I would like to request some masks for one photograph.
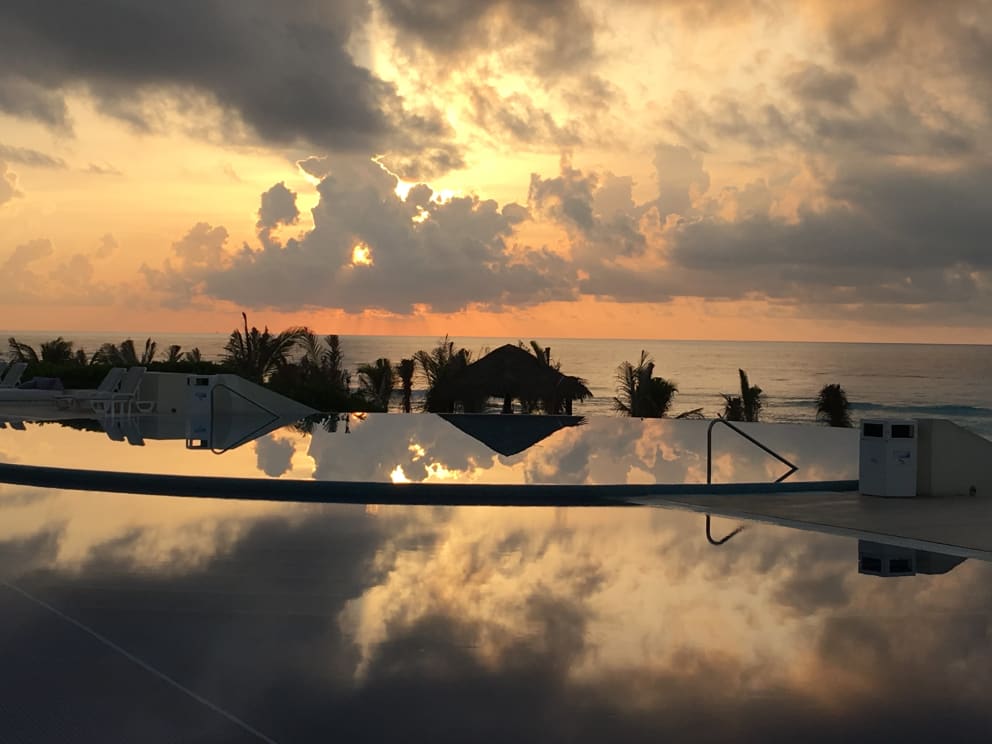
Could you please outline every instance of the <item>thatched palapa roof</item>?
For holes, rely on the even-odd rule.
[[[480,402],[492,397],[525,401],[540,401],[543,408],[549,412],[570,412],[571,401],[593,397],[591,393],[581,378],[563,374],[559,371],[522,348],[509,344],[496,349],[463,369],[446,382],[443,394],[445,398],[462,402],[467,410],[477,408]]]

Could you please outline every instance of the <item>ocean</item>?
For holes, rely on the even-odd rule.
[[[766,395],[762,421],[790,423],[814,422],[816,393],[826,384],[839,383],[847,393],[855,422],[863,418],[947,418],[992,439],[992,346],[852,343],[715,341],[674,341],[611,339],[538,339],[543,346],[550,346],[564,373],[585,378],[595,398],[575,405],[577,415],[613,415],[612,406],[617,365],[626,360],[636,364],[642,349],[650,353],[656,362],[655,374],[674,381],[679,387],[671,415],[698,408],[711,417],[722,411],[721,393],[733,393],[739,389],[738,367],[747,371],[752,385],[759,385]],[[150,334],[30,332],[5,331],[3,337],[15,336],[18,341],[36,346],[61,334],[90,353],[106,342],[119,342],[130,336],[141,350],[148,335],[156,341],[161,354],[170,344],[199,348],[206,359],[219,359],[227,338],[226,334]],[[340,336],[347,367],[353,371],[360,364],[385,356],[395,363],[421,349],[430,349],[438,343],[437,336]],[[453,337],[457,346],[469,349],[474,358],[505,343],[518,343],[519,338]],[[415,380],[415,401],[423,395]]]

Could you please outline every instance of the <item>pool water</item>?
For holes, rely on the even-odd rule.
[[[912,576],[873,576],[863,557],[879,547],[848,537],[750,522],[722,546],[707,542],[702,514],[674,509],[595,507],[457,507],[353,505],[177,498],[0,484],[0,741],[428,741],[434,742],[769,741],[784,740],[977,741],[992,732],[992,565],[914,551]],[[221,455],[186,448],[185,439],[155,439],[146,427],[140,447],[111,439],[105,431],[26,423],[23,430],[0,429],[0,461],[102,470],[300,480],[486,482],[517,487],[541,483],[691,483],[705,480],[705,422],[598,420],[560,428],[515,454],[499,454],[523,442],[515,431],[487,443],[438,416],[378,416],[318,427],[278,429]],[[747,430],[798,465],[797,480],[856,478],[857,434],[812,427],[770,426]],[[715,481],[775,480],[782,465],[729,432],[714,432]],[[740,522],[713,517],[714,534],[730,534]]]

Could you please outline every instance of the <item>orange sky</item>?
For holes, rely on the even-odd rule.
[[[56,33],[45,19],[0,14],[0,20],[36,41],[20,51],[18,73],[0,73],[0,260],[6,281],[0,309],[7,330],[229,331],[243,308],[271,327],[303,323],[325,333],[899,341],[991,343],[992,275],[987,247],[992,223],[978,197],[992,186],[992,91],[966,45],[990,32],[990,21],[967,2],[907,9],[895,2],[767,4],[758,9],[731,9],[703,0],[660,9],[635,3],[603,4],[566,0],[530,11],[500,2],[417,20],[382,0],[365,13],[322,4],[272,19],[271,33],[257,37],[232,7],[203,18],[158,18],[153,5],[134,14],[132,29],[102,30],[98,15],[75,35]],[[139,38],[167,22],[178,47],[131,49],[116,33]],[[198,46],[197,23],[223,37],[226,62]],[[368,245],[371,265],[349,265],[357,244]],[[293,34],[301,26],[325,40],[311,46]]]

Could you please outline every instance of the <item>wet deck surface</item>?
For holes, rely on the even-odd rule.
[[[631,500],[648,506],[685,508],[708,513],[785,525],[798,528],[875,539],[884,538],[884,542],[940,551],[949,554],[992,560],[992,499],[977,497],[886,499],[849,492],[819,492],[821,493],[761,494],[752,493],[673,496],[637,498]]]

